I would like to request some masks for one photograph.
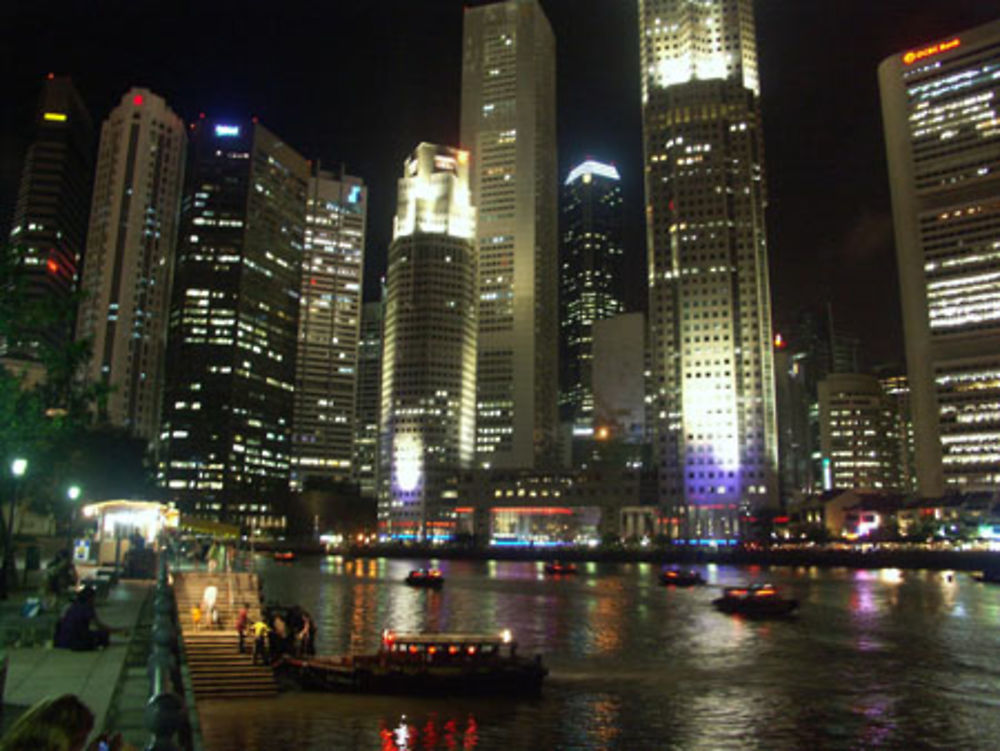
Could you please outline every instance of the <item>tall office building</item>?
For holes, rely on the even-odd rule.
[[[380,424],[380,495],[378,507],[379,536],[385,539],[433,539],[443,523],[438,506],[446,474],[473,464],[475,431],[476,345],[475,210],[470,204],[468,152],[422,142],[405,162],[404,176],[399,182],[393,238],[389,251],[385,308]]]
[[[112,387],[107,399],[107,416],[111,424],[128,429],[133,434],[154,443],[158,432],[163,398],[167,320],[187,143],[184,122],[168,107],[164,99],[143,88],[131,88],[102,124],[82,281],[83,295],[77,325],[77,338],[93,338],[93,355],[86,374],[90,382],[103,382]]]
[[[646,182],[647,245],[649,252],[649,318],[660,499],[677,523],[669,532],[688,539],[731,539],[738,535],[741,513],[777,502],[777,450],[769,282],[764,216],[766,202],[754,24],[751,0],[639,0],[642,109]]]
[[[592,384],[594,324],[623,312],[624,285],[623,219],[620,177],[614,166],[586,160],[571,170],[564,184],[561,209],[562,235],[560,286],[560,395],[561,421],[571,423],[575,436],[593,430],[594,396]]]
[[[557,271],[557,161],[556,152],[555,41],[548,21],[536,0],[511,0],[465,9],[460,133],[462,146],[471,151],[471,199],[479,214],[476,240],[479,270],[479,358],[477,388],[477,455],[483,466],[528,468],[553,458],[557,425],[558,374]]]
[[[338,175],[321,170],[310,179],[306,210],[305,249],[302,265],[293,427],[293,488],[302,488],[310,477],[341,482],[351,480],[355,430],[355,393],[357,374],[367,197],[367,190],[360,178],[348,176],[341,170]]]
[[[93,122],[69,77],[50,75],[44,83],[35,115],[33,134],[25,156],[9,241],[16,249],[24,268],[28,299],[67,305],[76,286],[85,244],[93,174]],[[72,329],[55,325],[23,332],[22,338],[2,343],[5,357],[37,362],[41,341],[59,349],[74,335]]]
[[[170,319],[169,366],[161,438],[160,481],[184,508],[221,518],[272,527],[282,522],[278,502],[288,491],[290,467],[300,288],[309,175],[308,162],[291,147],[254,120],[218,122],[204,119],[193,125]]]
[[[382,332],[383,324],[383,301],[365,302],[362,309],[357,368],[357,384],[355,406],[355,432],[353,468],[355,481],[363,498],[375,498],[377,494],[377,471],[381,370],[383,342]]]
[[[919,492],[928,498],[959,490],[994,490],[1000,482],[1000,126],[995,103],[1000,94],[1000,20],[893,55],[878,66],[899,271]]]

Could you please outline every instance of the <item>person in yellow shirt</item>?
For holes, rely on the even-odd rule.
[[[191,609],[191,616],[194,629],[199,631],[202,617],[202,610],[198,605],[194,605]]]
[[[262,620],[257,620],[251,627],[254,638],[253,659],[253,663],[257,665],[258,655],[259,655],[263,664],[267,666],[269,659],[267,644],[267,638],[270,632],[269,626]]]

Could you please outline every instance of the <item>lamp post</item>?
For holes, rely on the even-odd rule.
[[[77,508],[77,502],[81,494],[81,488],[77,485],[71,485],[67,490],[67,497],[70,502],[69,516],[67,528],[67,548],[71,561],[73,558],[73,529],[75,521]]]
[[[18,457],[12,460],[10,467],[11,473],[14,479],[14,489],[11,499],[6,529],[4,552],[2,566],[0,570],[0,599],[6,599],[8,592],[8,581],[13,560],[13,529],[15,517],[15,510],[18,499],[21,481],[28,468],[28,460]]]

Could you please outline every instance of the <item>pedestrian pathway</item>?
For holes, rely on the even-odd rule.
[[[22,712],[43,698],[68,693],[75,694],[83,700],[95,715],[95,735],[102,730],[126,659],[129,639],[152,587],[152,581],[123,581],[111,589],[106,599],[97,604],[98,617],[109,626],[129,629],[129,634],[112,634],[110,646],[102,650],[79,652],[52,648],[50,639],[45,645],[9,648],[6,653],[9,662],[3,694],[3,711],[2,724],[5,729]]]

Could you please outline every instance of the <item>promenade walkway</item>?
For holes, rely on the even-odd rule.
[[[128,653],[128,644],[150,592],[153,581],[121,581],[109,591],[106,599],[97,602],[97,612],[100,619],[109,626],[129,629],[129,634],[112,634],[110,646],[102,650],[79,652],[51,648],[51,638],[44,644],[8,647],[5,652],[8,662],[6,681],[2,696],[3,712],[0,722],[4,730],[25,710],[44,697],[72,693],[81,698],[95,714],[95,735],[104,730],[106,720],[122,675]],[[0,618],[20,618],[20,605],[24,599],[23,595],[6,602]]]

